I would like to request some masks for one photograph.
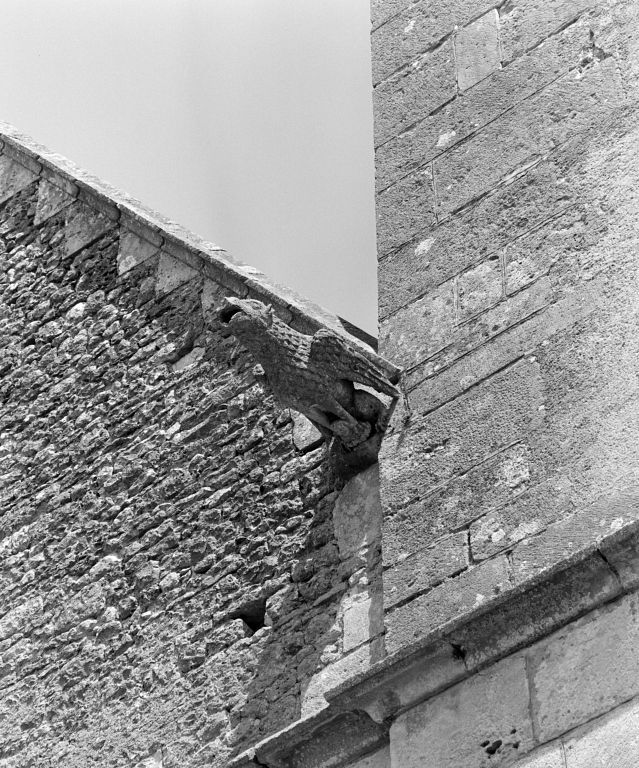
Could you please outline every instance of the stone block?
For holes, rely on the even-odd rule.
[[[504,660],[406,712],[392,724],[390,734],[391,765],[403,768],[422,768],[427,764],[439,768],[458,768],[462,766],[491,766],[509,763],[533,746],[533,736],[528,707],[528,689],[524,659],[519,655]]]
[[[449,282],[440,286],[432,292],[411,304],[389,320],[383,321],[380,327],[380,353],[390,358],[398,365],[405,367],[411,367],[449,344],[456,330],[454,291],[454,284]]]
[[[440,106],[456,94],[455,64],[452,42],[448,40],[435,50],[424,54],[414,61],[409,66],[378,85],[373,92],[373,102],[375,137],[375,145],[379,146]]]
[[[606,715],[582,727],[573,735],[563,740],[563,749],[565,756],[565,762],[561,768],[613,768],[635,768],[639,754],[639,702],[634,700],[615,709]]]
[[[504,255],[506,291],[512,293],[520,290],[551,270],[555,279],[563,272],[573,269],[579,253],[585,249],[584,232],[588,220],[589,239],[595,239],[597,231],[605,226],[605,216],[598,217],[595,211],[586,212],[586,205],[581,204],[553,217],[530,233],[516,240],[505,248]]]
[[[639,638],[639,596],[631,594],[613,604],[597,610],[573,623],[532,647],[527,653],[532,712],[536,722],[536,735],[540,742],[548,741],[628,700],[639,693],[639,660],[636,649]]]
[[[397,555],[397,550],[393,548],[391,565],[384,573],[383,579],[384,587],[384,605],[387,610],[411,596],[425,590],[466,569],[468,565],[468,539],[466,531],[462,531],[442,538],[426,549],[415,552],[415,542],[409,538],[398,542],[399,546],[404,545],[406,551]],[[384,548],[383,557],[389,558]]]
[[[534,353],[537,347],[563,330],[576,324],[600,307],[603,299],[600,290],[603,281],[598,279],[586,285],[582,292],[568,294],[565,298],[546,307],[539,307],[545,296],[535,290],[530,294],[523,293],[514,298],[516,306],[508,327],[497,326],[496,333],[486,320],[498,312],[490,312],[481,318],[481,328],[487,332],[479,338],[473,334],[476,348],[469,348],[474,339],[469,337],[467,344],[460,343],[456,349],[448,349],[407,376],[409,385],[417,381],[415,388],[409,394],[411,406],[422,412],[437,408],[520,357],[523,349],[528,353]],[[425,380],[418,381],[425,371],[431,373]],[[545,280],[539,287],[543,288],[548,285]],[[456,360],[452,358],[455,354],[460,357]],[[490,335],[489,326],[495,335]]]
[[[350,557],[377,545],[381,538],[382,511],[379,493],[379,465],[373,465],[350,480],[339,494],[333,509],[333,523],[341,560],[346,560]]]
[[[465,662],[469,669],[475,669],[513,652],[526,647],[596,607],[609,601],[618,595],[621,589],[615,574],[598,553],[594,552],[568,567],[556,571],[537,583],[530,584],[524,591],[511,592],[506,599],[447,634],[446,638],[463,652]]]
[[[540,533],[551,524],[566,517],[574,511],[573,490],[571,482],[567,477],[559,475],[551,478],[517,496],[512,502],[485,515],[470,526],[470,544],[472,556],[475,561],[481,561],[507,549],[511,549],[517,542]]]
[[[107,216],[84,203],[78,201],[66,208],[65,225],[65,254],[70,256],[94,242],[114,226],[114,222]]]
[[[519,441],[542,423],[545,412],[539,408],[544,402],[543,384],[538,363],[527,358],[494,375],[463,395],[424,417],[414,418],[401,437],[393,434],[386,437],[381,461],[382,483],[382,502],[396,508],[425,497],[438,486],[457,475],[468,471],[502,448]]]
[[[456,326],[449,340],[449,344],[424,359],[407,372],[404,379],[407,389],[415,391],[410,394],[411,406],[422,413],[434,410],[437,406],[436,400],[437,384],[434,388],[434,399],[430,399],[430,379],[449,368],[456,361],[466,357],[469,363],[472,359],[467,354],[481,349],[487,342],[502,336],[504,332],[519,325],[525,320],[551,304],[557,297],[549,278],[544,276],[531,285],[526,290],[505,299],[464,323]],[[489,346],[489,353],[494,349]],[[422,386],[415,388],[423,382]]]
[[[324,440],[323,436],[314,424],[302,414],[292,411],[291,414],[293,422],[293,428],[292,437],[295,447],[300,451],[305,452],[317,448]]]
[[[612,59],[606,59],[580,76],[568,73],[475,134],[470,140],[452,148],[433,163],[438,202],[438,215],[449,214],[496,186],[524,173],[540,161],[545,154],[580,131],[587,129],[591,132],[613,119],[614,108],[620,106],[624,99],[620,77]]]
[[[324,693],[336,687],[348,679],[364,672],[369,669],[372,664],[379,659],[379,642],[363,645],[331,664],[327,665],[302,685],[301,704],[301,716],[306,717],[326,707],[327,703]]]
[[[391,768],[390,755],[390,746],[384,746],[383,748],[352,763],[349,763],[346,768]]]
[[[639,558],[637,554],[639,550],[639,525],[630,525],[621,527],[618,534],[613,534],[599,543],[599,550],[617,575],[624,588],[628,590],[635,589],[639,586]]]
[[[34,224],[39,224],[58,213],[73,202],[73,197],[58,186],[43,179],[39,183],[38,190],[38,194]]]
[[[434,208],[435,204],[432,180],[432,171],[429,166],[403,180],[378,196],[376,202],[377,228],[377,248],[380,255],[385,254],[412,239],[416,232],[420,232],[432,226],[435,222]]]
[[[566,768],[564,760],[563,747],[561,743],[555,743],[548,746],[541,747],[536,749],[521,760],[517,762],[518,768]]]
[[[165,253],[161,253],[159,260],[157,271],[156,292],[159,295],[170,293],[171,291],[198,276],[198,272],[190,266],[172,256]]]
[[[376,189],[383,189],[437,156],[543,88],[571,69],[575,69],[583,59],[584,52],[590,45],[590,31],[592,20],[586,17],[545,42],[543,46],[532,50],[477,84],[461,98],[454,99],[430,116],[426,116],[404,133],[390,140],[376,150]]]
[[[385,14],[389,14],[391,4],[395,13],[384,25],[374,31],[371,38],[372,52],[373,82],[376,84],[400,68],[415,60],[418,56],[426,51],[431,51],[451,35],[456,26],[464,26],[470,21],[493,7],[489,0],[455,0],[451,3],[444,0],[423,0],[411,4],[404,2],[404,8],[401,7],[401,0],[385,0]],[[379,0],[373,0],[373,23],[382,16]]]
[[[493,597],[511,588],[507,558],[502,555],[478,566],[468,569],[458,576],[447,581],[423,595],[400,607],[386,614],[386,649],[391,653],[416,641],[451,620],[477,608]]]
[[[14,195],[34,182],[39,177],[36,173],[10,157],[6,153],[0,156],[0,203],[4,202]]]
[[[374,623],[374,611],[373,598],[362,595],[357,595],[346,603],[343,607],[342,621],[343,631],[343,651],[347,652],[369,641],[375,632]],[[379,626],[376,630],[381,631],[384,626]]]
[[[466,91],[495,71],[499,70],[501,62],[499,39],[499,17],[497,9],[492,9],[467,26],[460,29],[454,37],[455,60],[456,66],[458,87],[461,92]]]
[[[559,0],[550,4],[541,3],[536,0],[518,0],[514,3],[502,5],[499,12],[500,18],[501,43],[504,63],[508,63],[535,47],[553,35],[559,33],[585,11],[598,6],[593,0]]]
[[[545,530],[537,535],[522,541],[514,548],[511,557],[513,569],[513,577],[516,582],[522,582],[534,575],[572,557],[576,552],[596,545],[600,539],[618,530],[626,523],[639,521],[639,494],[630,490],[625,493],[621,493],[615,498],[605,498],[589,506],[578,510],[565,519],[548,526]]]
[[[458,303],[458,319],[463,321],[489,308],[501,299],[503,291],[503,281],[500,260],[498,256],[494,256],[459,275],[457,279]]]
[[[139,236],[135,233],[126,229],[121,229],[119,243],[118,258],[118,274],[123,275],[131,269],[141,263],[156,256],[160,250],[153,244]]]
[[[383,556],[386,564],[396,563],[410,551],[415,552],[429,547],[439,537],[448,530],[461,528],[494,508],[506,504],[527,488],[531,481],[535,481],[539,470],[531,462],[529,449],[524,443],[518,443],[505,449],[467,472],[456,477],[420,501],[398,510],[393,510],[392,499],[388,499],[388,506],[383,525]]]

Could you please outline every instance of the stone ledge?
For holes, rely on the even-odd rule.
[[[219,246],[203,240],[176,223],[147,207],[132,197],[77,167],[74,163],[42,146],[7,123],[0,122],[0,150],[34,173],[86,203],[154,245],[163,249],[190,267],[194,267],[241,297],[248,296],[273,304],[279,315],[299,331],[310,334],[321,328],[329,328],[345,336],[368,358],[384,370],[394,384],[399,380],[400,369],[374,352],[375,340],[363,331],[335,315],[271,280],[260,271],[238,262]]]
[[[593,610],[637,588],[639,584],[639,520],[604,537],[469,613],[444,625],[419,641],[395,653],[325,694],[329,706],[312,717],[298,722],[260,743],[234,760],[229,768],[284,768],[338,768],[378,748],[387,741],[390,724],[397,716],[505,657],[530,645]]]

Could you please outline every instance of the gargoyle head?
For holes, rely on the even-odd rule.
[[[252,333],[258,330],[266,330],[272,326],[274,313],[272,305],[266,305],[260,301],[249,299],[241,299],[233,297],[227,297],[218,312],[219,320],[230,329],[234,335],[243,336],[248,332]]]

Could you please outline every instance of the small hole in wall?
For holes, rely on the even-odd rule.
[[[247,625],[250,630],[254,633],[265,626],[266,599],[260,599],[246,603],[231,615],[231,618],[239,618]]]
[[[457,660],[463,661],[466,656],[466,650],[460,645],[454,643],[452,644],[453,650],[453,658]]]

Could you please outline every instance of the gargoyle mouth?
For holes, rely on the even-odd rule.
[[[243,311],[242,308],[232,301],[233,300],[226,299],[224,304],[218,312],[218,316],[221,322],[225,324],[229,323],[234,315]]]

